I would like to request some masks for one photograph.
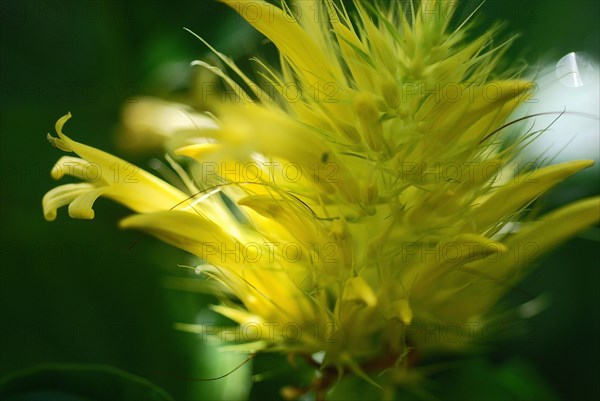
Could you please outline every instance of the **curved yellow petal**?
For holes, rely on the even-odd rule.
[[[89,183],[79,183],[75,184],[67,184],[56,187],[47,192],[42,199],[42,205],[45,219],[49,221],[55,220],[57,213],[57,209],[61,207],[69,204],[79,197],[89,192],[94,191],[97,187]]]
[[[463,321],[486,311],[505,293],[513,289],[513,285],[527,273],[541,255],[556,247],[576,234],[600,221],[600,197],[594,197],[575,202],[550,213],[544,216],[541,220],[531,223],[506,241],[508,251],[500,255],[477,261],[469,265],[462,271],[458,271],[452,276],[448,276],[446,282],[440,284],[450,288],[461,289],[452,296],[451,302],[447,301],[439,304],[438,312],[440,316],[445,315],[448,320]]]
[[[509,215],[518,211],[524,206],[535,199],[554,186],[565,179],[583,169],[593,165],[595,161],[587,160],[582,160],[563,163],[542,168],[532,172],[525,173],[515,178],[515,182],[506,184],[500,188],[487,200],[476,208],[473,212],[472,216],[478,230],[484,230],[492,225],[503,221]]]
[[[81,158],[76,158],[68,156],[59,159],[52,170],[53,178],[58,179],[66,174],[90,181],[96,185],[87,187],[91,191],[83,197],[69,198],[76,203],[68,208],[71,217],[89,219],[94,217],[92,206],[97,197],[103,194],[121,203],[135,211],[144,213],[170,209],[178,207],[182,208],[187,206],[191,201],[187,195],[172,186],[134,165],[93,147],[72,140],[62,132],[63,126],[71,117],[70,113],[57,120],[56,129],[59,138],[49,137],[50,141],[62,150],[75,152]],[[53,218],[55,212],[49,212],[48,217]],[[80,190],[85,187],[78,187]]]
[[[530,245],[533,246],[522,254],[509,252],[501,258],[498,265],[494,265],[491,269],[501,272],[506,269],[505,275],[511,272],[516,272],[519,267],[530,264],[544,253],[560,244],[579,232],[597,223],[600,219],[600,197],[593,197],[571,203],[543,216],[540,220],[528,224],[505,242],[509,250],[523,250]]]
[[[306,82],[329,82],[336,76],[331,73],[329,64],[321,49],[317,46],[313,40],[291,15],[285,11],[262,0],[250,0],[246,1],[234,0],[220,0],[234,9],[260,32],[272,41],[283,55],[289,58],[297,73],[303,77]]]
[[[80,219],[93,219],[95,214],[92,207],[97,198],[103,194],[106,190],[105,186],[87,192],[80,195],[72,201],[69,205],[68,210],[70,217]]]

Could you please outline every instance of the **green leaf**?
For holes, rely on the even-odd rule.
[[[59,401],[87,401],[96,400],[101,401],[110,400],[133,401],[173,401],[172,397],[159,387],[142,378],[110,366],[90,364],[42,364],[31,368],[13,373],[0,379],[0,399],[7,401],[54,400]]]

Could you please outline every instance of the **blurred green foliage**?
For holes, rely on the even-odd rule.
[[[188,62],[208,55],[206,47],[181,28],[189,27],[225,53],[246,59],[257,50],[264,52],[260,37],[223,5],[212,1],[0,1],[0,156],[1,220],[0,243],[0,376],[42,363],[89,363],[109,365],[153,381],[178,400],[243,397],[249,390],[242,384],[250,382],[250,364],[220,382],[200,382],[192,379],[220,376],[244,359],[222,354],[190,334],[174,331],[173,322],[193,322],[210,299],[195,293],[171,289],[163,280],[168,276],[189,277],[193,275],[175,265],[187,261],[188,256],[139,233],[118,231],[115,223],[129,211],[104,200],[97,201],[95,221],[70,220],[63,209],[55,223],[44,222],[41,209],[41,196],[55,185],[48,175],[51,167],[61,154],[47,143],[45,133],[53,131],[54,122],[69,110],[75,115],[67,130],[75,139],[118,154],[112,143],[121,105],[140,95],[166,95],[185,86]],[[520,287],[529,294],[548,294],[552,302],[548,310],[528,321],[529,339],[505,338],[487,359],[477,359],[465,368],[437,378],[448,390],[432,389],[441,399],[513,398],[516,387],[523,400],[558,396],[564,399],[593,399],[600,395],[598,366],[600,329],[599,266],[596,243],[579,237],[542,260],[541,265]],[[524,34],[510,53],[511,59],[524,58],[533,64],[548,56],[583,50],[598,58],[598,1],[486,1],[481,10],[483,25],[497,19],[509,21],[508,30]],[[290,376],[298,380],[305,376],[290,368],[283,358],[268,356],[254,360],[255,372],[265,379],[255,384],[249,396],[254,399],[278,397],[278,390]],[[554,207],[574,193],[587,195],[598,193],[597,176],[583,182],[567,183],[550,197],[546,207]],[[517,290],[504,301],[515,305],[526,300]],[[351,395],[369,397],[373,389],[367,388]],[[146,158],[127,158],[145,168]],[[465,11],[473,9],[479,2],[466,2]]]
[[[137,401],[141,400],[154,401],[172,401],[171,397],[161,389],[144,379],[111,367],[96,365],[59,364],[45,364],[7,375],[0,382],[0,393],[5,401],[46,400],[51,399],[71,401],[83,401],[87,399],[117,399],[127,401]]]

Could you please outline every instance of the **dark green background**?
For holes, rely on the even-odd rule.
[[[171,62],[185,63],[209,55],[202,44],[181,28],[187,26],[227,54],[246,59],[255,52],[250,44],[261,46],[260,38],[223,4],[208,1],[0,1],[1,54],[0,59],[1,244],[0,263],[0,375],[44,362],[99,363],[118,367],[157,383],[178,400],[218,398],[218,385],[189,381],[183,376],[210,377],[223,373],[223,367],[215,364],[215,354],[204,349],[194,336],[172,330],[174,321],[192,321],[206,299],[193,293],[169,290],[162,281],[167,276],[187,276],[175,263],[187,261],[185,255],[145,236],[131,252],[128,245],[140,238],[139,234],[117,230],[116,222],[129,211],[102,199],[97,202],[95,221],[81,221],[68,218],[63,208],[56,222],[45,223],[40,205],[43,194],[56,185],[49,176],[50,167],[62,154],[44,139],[58,118],[70,110],[74,116],[65,130],[77,140],[119,154],[114,145],[114,132],[123,102],[141,94],[166,95],[185,88],[185,73],[169,73],[165,65]],[[508,338],[487,360],[495,367],[523,363],[537,370],[562,399],[591,399],[599,395],[599,267],[596,242],[578,237],[545,258],[538,269],[521,287],[532,294],[547,293],[552,301],[550,309],[528,322],[528,341]],[[548,55],[561,55],[573,51],[585,51],[598,58],[598,1],[488,1],[481,10],[485,21],[500,19],[509,21],[509,30],[524,34],[509,56],[535,63]],[[545,203],[550,209],[570,198],[598,193],[597,177],[591,176],[562,185]],[[467,375],[462,380],[445,378],[447,385],[470,383],[464,393],[440,392],[448,397],[469,397],[482,380]],[[257,384],[251,397],[276,395],[276,385]],[[256,361],[259,370],[276,369],[272,358]],[[124,157],[146,168],[146,158]],[[512,293],[507,301],[525,301]]]

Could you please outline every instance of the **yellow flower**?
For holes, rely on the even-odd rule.
[[[63,185],[46,194],[43,203],[46,219],[54,219],[58,207],[68,204],[71,217],[93,218],[92,203],[103,194],[138,212],[120,222],[121,227],[142,230],[203,259],[198,269],[213,279],[223,302],[212,309],[238,323],[242,329],[240,350],[296,352],[309,356],[320,352],[319,366],[342,373],[350,371],[371,381],[371,370],[387,370],[390,382],[404,379],[413,355],[438,347],[456,347],[456,343],[429,343],[408,329],[416,325],[485,323],[486,313],[515,282],[523,277],[534,258],[599,220],[599,198],[581,200],[535,220],[526,216],[526,208],[554,185],[593,163],[585,160],[554,165],[508,177],[507,172],[523,144],[506,142],[500,135],[508,116],[532,94],[532,84],[511,71],[497,73],[497,64],[507,45],[493,46],[491,40],[498,26],[471,40],[467,35],[469,22],[450,30],[449,25],[455,2],[423,1],[415,13],[394,1],[382,8],[358,1],[352,13],[334,1],[296,1],[292,12],[261,1],[224,0],[277,46],[281,65],[275,69],[256,59],[260,84],[252,81],[229,59],[214,51],[234,75],[200,61],[193,63],[220,76],[233,94],[227,103],[210,105],[217,110],[212,127],[182,129],[174,136],[175,154],[189,166],[188,172],[173,164],[189,187],[187,194],[121,160],[68,138],[61,130],[69,115],[57,121],[58,138],[50,140],[61,149],[77,153],[82,158],[62,157],[53,171],[54,179],[66,172],[89,182]],[[85,172],[97,165],[97,178]],[[120,180],[112,179],[117,168]]]

